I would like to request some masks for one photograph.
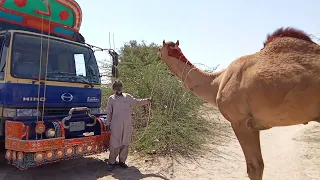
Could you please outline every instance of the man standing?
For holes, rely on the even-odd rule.
[[[127,93],[122,93],[123,84],[120,80],[116,80],[113,84],[112,88],[115,92],[115,94],[110,96],[108,100],[106,111],[107,117],[107,122],[111,123],[110,127],[111,133],[110,141],[109,146],[110,152],[108,166],[108,170],[113,170],[115,166],[117,156],[119,155],[119,165],[124,168],[128,167],[125,162],[127,160],[129,145],[131,139],[132,131],[132,125],[131,108],[136,105],[140,106],[145,105],[151,103],[151,99],[147,98],[148,99],[137,99]]]

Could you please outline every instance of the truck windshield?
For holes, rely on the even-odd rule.
[[[11,74],[13,77],[29,79],[38,79],[41,73],[41,79],[44,79],[46,75],[48,80],[55,81],[74,82],[90,84],[100,84],[101,82],[98,66],[93,52],[89,47],[83,46],[73,43],[51,39],[44,37],[42,39],[38,36],[19,33],[15,33],[14,35],[11,58]]]

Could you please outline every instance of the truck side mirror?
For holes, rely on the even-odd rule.
[[[119,57],[118,53],[113,50],[109,50],[109,53],[112,58],[112,76],[116,78],[120,77],[119,76],[119,72],[118,68],[119,62]]]
[[[119,76],[119,72],[118,67],[114,66],[112,66],[112,76],[116,78],[120,77]]]

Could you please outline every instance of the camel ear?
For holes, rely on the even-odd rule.
[[[163,47],[165,44],[165,40],[163,40]]]
[[[177,45],[175,46],[179,46],[179,40],[177,40],[175,44]]]

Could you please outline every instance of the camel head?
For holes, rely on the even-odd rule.
[[[177,42],[175,43],[171,41],[165,42],[165,40],[163,40],[163,44],[161,48],[159,48],[158,54],[163,61],[168,64],[170,62],[168,61],[173,61],[175,60],[183,62],[183,64],[187,64],[192,65],[186,58],[182,52],[179,46],[179,40],[175,41]]]

